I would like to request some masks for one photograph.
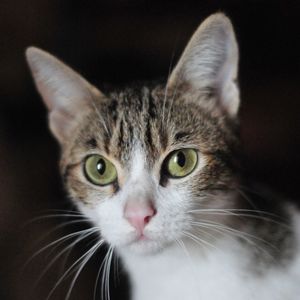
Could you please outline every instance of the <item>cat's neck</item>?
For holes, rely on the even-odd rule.
[[[161,251],[154,254],[144,255],[146,254],[138,254],[127,251],[120,251],[119,254],[123,259],[130,272],[138,274],[143,274],[159,272],[161,274],[165,273],[168,274],[178,271],[179,262],[182,262],[182,265],[186,266],[192,270],[195,260],[201,264],[205,261],[210,260],[213,256],[217,261],[220,253],[225,256],[226,252],[231,253],[237,248],[240,252],[243,247],[238,241],[233,238],[228,239],[222,239],[216,243],[213,244],[208,242],[201,245],[197,242],[187,240],[170,246]],[[164,265],[168,265],[168,268],[164,269]],[[198,264],[197,268],[199,268]]]
[[[162,251],[155,254],[141,255],[128,251],[119,251],[127,270],[131,281],[134,300],[144,299],[142,300],[191,299],[235,299],[236,292],[240,291],[245,297],[239,299],[252,299],[248,290],[241,290],[246,276],[250,286],[252,290],[256,290],[256,279],[258,275],[266,276],[267,280],[273,281],[277,278],[271,270],[289,267],[294,255],[287,249],[294,249],[296,245],[290,245],[292,232],[276,221],[272,223],[266,216],[261,218],[248,218],[248,222],[243,222],[230,234],[225,234],[219,237],[216,241],[202,244],[197,241],[188,239],[168,247]],[[268,299],[274,299],[276,293],[271,291]],[[273,234],[274,230],[279,234],[276,238]],[[238,230],[244,235],[237,234]],[[261,293],[270,293],[265,290]],[[255,227],[257,232],[252,232]],[[200,284],[205,281],[205,285]],[[216,286],[221,287],[216,290]]]
[[[168,299],[171,291],[172,299],[197,299],[194,295],[200,295],[199,286],[201,280],[208,282],[218,281],[222,282],[224,275],[228,279],[228,274],[234,274],[233,276],[240,274],[249,262],[249,255],[244,255],[248,250],[234,239],[227,240],[223,239],[214,245],[204,245],[201,247],[195,243],[185,242],[184,245],[173,245],[161,252],[154,255],[143,256],[125,252],[121,252],[120,254],[130,275],[134,293],[134,299]],[[163,298],[156,298],[159,294]],[[202,293],[206,293],[205,288]],[[209,288],[206,292],[209,293]]]

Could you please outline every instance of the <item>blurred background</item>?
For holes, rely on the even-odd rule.
[[[24,49],[31,45],[40,47],[56,55],[76,69],[95,85],[122,84],[137,79],[154,79],[158,77],[166,78],[170,66],[174,65],[190,36],[202,20],[213,12],[223,11],[232,19],[240,46],[240,82],[242,99],[241,116],[241,132],[244,143],[246,166],[250,174],[287,197],[300,199],[299,175],[300,163],[300,18],[299,1],[229,0],[186,1],[172,0],[163,1],[127,0],[79,1],[73,0],[33,0],[29,1],[1,0],[0,5],[0,262],[0,299],[7,300],[31,299],[36,300],[46,299],[55,284],[63,274],[63,262],[68,267],[83,254],[91,241],[84,241],[70,253],[69,259],[62,258],[45,272],[46,266],[68,243],[56,244],[57,248],[39,253],[24,267],[29,257],[44,246],[68,233],[85,229],[88,225],[78,225],[74,222],[51,233],[52,229],[62,224],[62,217],[31,220],[44,214],[62,214],[61,210],[70,208],[62,189],[57,166],[59,148],[47,129],[46,111],[35,89],[24,59]],[[95,282],[102,255],[100,252],[86,267],[78,279],[70,299],[80,300],[93,299]],[[127,299],[126,278],[121,270],[119,278],[112,278],[111,283],[114,299]],[[50,299],[65,299],[72,276],[56,288]],[[43,272],[47,273],[38,281]],[[98,300],[101,293],[97,291]]]

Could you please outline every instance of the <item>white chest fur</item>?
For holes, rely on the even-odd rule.
[[[162,253],[152,256],[136,256],[125,254],[121,254],[130,274],[132,283],[132,299],[137,300],[230,300],[234,299],[243,300],[300,300],[300,260],[298,256],[288,267],[266,267],[265,270],[260,267],[261,273],[255,272],[253,264],[250,259],[249,251],[236,243],[226,241],[214,248],[207,254],[202,253],[198,249],[187,247],[186,251],[178,247],[169,248]]]

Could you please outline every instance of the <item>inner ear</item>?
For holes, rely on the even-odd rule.
[[[220,110],[233,117],[237,114],[239,106],[239,92],[237,84],[238,60],[238,48],[231,22],[224,14],[219,13],[210,16],[202,23],[191,38],[180,59],[169,79],[167,86],[170,90],[180,86],[207,97],[201,97],[208,99],[210,98],[218,100],[214,104],[218,106]]]
[[[49,123],[51,131],[61,144],[71,137],[75,129],[83,118],[93,107],[93,101],[103,95],[100,92],[76,72],[52,55],[34,47],[29,47],[26,52],[26,56],[38,90],[42,97],[49,111]]]

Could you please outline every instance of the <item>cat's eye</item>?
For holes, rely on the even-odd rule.
[[[95,154],[87,157],[84,164],[84,173],[88,180],[94,184],[103,186],[106,185],[113,183],[117,178],[117,172],[115,166],[108,160],[102,156],[97,154]]]
[[[196,150],[192,149],[180,149],[170,154],[167,159],[165,165],[166,170],[169,176],[175,178],[179,178],[184,177],[190,174],[195,168],[197,164],[198,158],[198,156]]]

